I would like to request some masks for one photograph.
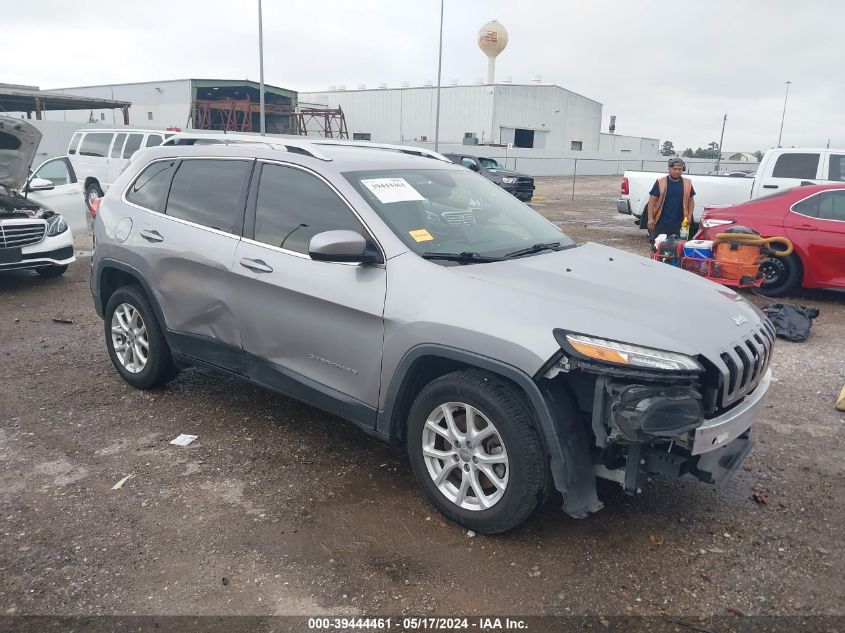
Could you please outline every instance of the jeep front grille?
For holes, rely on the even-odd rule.
[[[38,243],[43,240],[46,232],[46,223],[42,221],[34,222],[29,221],[21,222],[13,222],[0,223],[0,248],[19,247]]]
[[[726,408],[739,401],[754,389],[762,379],[770,363],[775,337],[774,327],[766,320],[757,331],[735,342],[726,350],[720,354],[721,363],[716,365],[719,374],[718,403],[720,407]]]

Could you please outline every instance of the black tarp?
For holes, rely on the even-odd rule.
[[[774,303],[764,307],[763,311],[775,327],[777,336],[784,339],[795,342],[802,342],[809,337],[813,319],[819,315],[818,308],[781,303]]]

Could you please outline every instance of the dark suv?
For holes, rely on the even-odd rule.
[[[443,154],[453,162],[478,173],[507,191],[523,202],[528,202],[532,199],[534,190],[534,180],[531,176],[505,168],[493,158],[479,157],[471,155],[453,154]]]

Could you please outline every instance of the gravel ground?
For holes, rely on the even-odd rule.
[[[567,517],[555,497],[522,527],[498,537],[471,536],[435,513],[414,484],[405,455],[378,442],[349,424],[303,404],[206,370],[189,369],[165,390],[141,393],[125,384],[110,365],[87,285],[89,259],[82,255],[63,278],[46,280],[27,272],[0,275],[0,614],[379,614],[666,615],[695,617],[744,613],[769,615],[844,614],[843,523],[843,435],[845,415],[834,410],[834,401],[845,380],[845,294],[814,292],[789,299],[821,308],[810,339],[802,344],[779,342],[773,364],[775,379],[767,410],[755,428],[755,449],[732,481],[720,490],[693,479],[674,482],[656,478],[637,497],[626,497],[612,484],[600,486],[606,509],[582,521]],[[539,179],[535,208],[579,241],[596,241],[645,255],[645,236],[612,207],[620,178],[579,178],[574,202],[569,179]],[[195,433],[200,439],[184,449],[167,443],[179,433]],[[132,476],[118,491],[110,488],[128,474]]]

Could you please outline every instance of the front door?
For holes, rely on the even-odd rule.
[[[382,266],[314,261],[307,255],[310,238],[326,230],[349,229],[373,240],[349,205],[328,182],[314,173],[295,165],[270,162],[261,163],[256,192],[251,193],[243,241],[236,247],[234,271],[239,280],[236,285],[238,317],[242,346],[250,362],[250,372],[255,381],[316,403],[323,408],[374,427],[378,400],[384,327],[383,314],[386,289],[386,269]]]
[[[40,165],[30,177],[30,181],[35,178],[46,179],[53,183],[55,189],[28,193],[28,197],[37,202],[42,203],[62,215],[74,235],[86,234],[88,213],[85,205],[83,186],[77,179],[69,160],[65,157],[60,157],[47,160]]]
[[[789,237],[801,251],[805,285],[845,288],[845,188],[820,192],[793,205],[784,222]]]

